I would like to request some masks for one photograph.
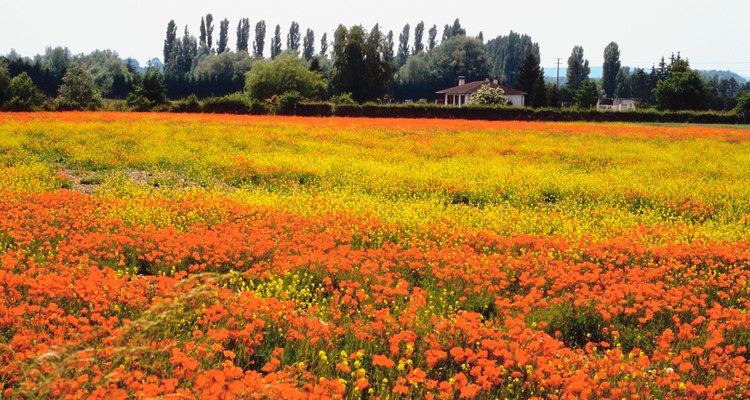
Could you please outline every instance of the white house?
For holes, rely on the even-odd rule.
[[[613,110],[617,111],[630,110],[636,110],[636,99],[608,98],[603,98],[598,100],[597,105],[597,109],[602,110]]]
[[[444,95],[444,104],[450,106],[456,106],[460,107],[469,103],[472,96],[476,91],[484,85],[488,85],[493,88],[499,88],[503,89],[505,98],[511,106],[520,107],[525,107],[525,97],[527,93],[500,85],[497,80],[491,81],[488,79],[481,81],[466,82],[464,76],[459,76],[458,82],[458,86],[453,87],[436,92],[439,95]]]

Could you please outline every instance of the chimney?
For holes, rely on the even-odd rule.
[[[494,77],[493,80],[493,84],[498,85],[499,85],[499,81],[497,77]]]
[[[461,86],[465,85],[466,81],[465,80],[465,76],[459,76],[458,79],[458,85]]]

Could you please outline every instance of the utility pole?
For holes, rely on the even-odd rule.
[[[561,58],[557,58],[557,85],[556,85],[559,89],[560,81],[560,64]]]

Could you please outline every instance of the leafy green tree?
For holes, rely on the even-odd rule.
[[[241,87],[244,85],[245,73],[251,69],[252,60],[249,54],[245,52],[224,52],[215,56],[205,57],[197,60],[189,76],[194,80],[199,81],[221,82],[228,81],[237,81],[242,83]]]
[[[398,67],[402,66],[405,64],[408,57],[410,53],[409,48],[410,25],[406,24],[403,29],[399,36],[399,43],[398,50],[396,58],[396,63]]]
[[[271,60],[256,62],[251,70],[246,74],[245,91],[251,99],[263,100],[289,92],[296,91],[306,98],[321,98],[326,94],[327,86],[320,73],[309,71],[305,62],[293,54],[286,53]]]
[[[166,66],[175,59],[175,50],[177,38],[177,27],[173,19],[168,24],[166,36],[164,43],[163,52],[163,61]]]
[[[574,46],[570,57],[568,58],[567,81],[566,85],[574,92],[581,88],[582,83],[587,80],[590,72],[589,61],[584,59],[584,49],[580,46]]]
[[[395,70],[394,66],[384,56],[381,60],[380,55],[384,53],[383,38],[377,24],[369,35],[362,26],[357,25],[347,29],[340,25],[337,29],[334,36],[334,60],[335,74],[333,78],[333,88],[335,94],[350,93],[356,101],[363,102],[382,98],[386,95]]]
[[[209,49],[213,48],[213,34],[214,30],[213,21],[213,17],[211,13],[207,14],[205,19],[206,25],[206,42]]]
[[[201,17],[200,31],[199,38],[199,45],[202,46],[207,46],[207,34],[206,29],[205,18]]]
[[[138,110],[148,110],[160,105],[166,104],[168,102],[166,94],[166,88],[164,84],[164,78],[158,68],[154,67],[148,67],[144,75],[142,82],[136,87],[134,93],[128,94],[127,103],[128,105]]]
[[[271,59],[274,59],[281,54],[282,50],[281,37],[281,30],[280,25],[276,25],[273,37],[271,41]]]
[[[39,61],[42,66],[52,72],[52,73],[57,79],[61,80],[73,58],[70,51],[67,47],[61,47],[47,47],[44,54]]]
[[[198,54],[198,43],[195,37],[190,35],[189,28],[185,26],[184,34],[181,41],[177,42],[174,62],[170,69],[167,70],[167,73],[181,77],[190,72],[193,61]]]
[[[416,25],[414,31],[414,41],[413,54],[418,54],[424,50],[424,46],[423,39],[425,26],[423,21],[422,21]]]
[[[315,53],[314,43],[315,39],[313,30],[308,28],[305,36],[303,40],[303,57],[306,61],[310,61],[314,57]]]
[[[328,42],[327,33],[324,32],[324,33],[321,38],[320,43],[320,53],[319,53],[321,57],[326,57],[327,55],[328,50],[329,46]]]
[[[617,88],[617,75],[620,71],[621,67],[619,46],[615,42],[611,42],[606,47],[604,51],[604,58],[603,69],[602,86],[604,91],[605,97],[611,98],[615,95],[615,91]]]
[[[222,53],[228,50],[228,40],[229,20],[225,19],[220,22],[219,39],[217,45],[217,53]]]
[[[543,107],[547,104],[546,99],[546,90],[544,80],[544,74],[543,70],[540,66],[539,58],[534,53],[529,53],[526,57],[519,73],[518,83],[517,87],[528,94],[528,105],[535,108]]]
[[[441,44],[445,42],[449,39],[451,38],[451,26],[448,24],[446,24],[443,29],[443,31],[441,39]]]
[[[646,73],[644,69],[640,68],[636,68],[633,72],[629,79],[629,84],[631,91],[631,97],[638,99],[643,104],[653,104],[653,98],[652,91],[655,87],[652,83],[651,75]]]
[[[466,31],[462,27],[458,18],[456,18],[453,24],[450,29],[450,36],[448,37],[454,37],[464,35],[466,35]]]
[[[709,97],[709,93],[705,83],[697,72],[691,69],[687,61],[679,59],[672,62],[670,68],[670,72],[667,78],[658,82],[653,92],[655,97],[657,108],[664,110],[703,110],[707,108],[707,101]]]
[[[295,54],[299,54],[301,33],[300,35],[299,24],[296,22],[292,22],[289,31],[287,35],[287,50],[295,51]]]
[[[385,59],[393,61],[395,59],[394,46],[395,46],[394,39],[394,34],[392,30],[390,30],[386,36],[384,45],[383,54]]]
[[[31,111],[39,109],[44,104],[44,98],[35,85],[29,75],[24,72],[12,78],[9,82],[7,93],[7,99],[4,105],[4,109],[12,111]]]
[[[488,85],[482,85],[471,97],[468,104],[481,105],[503,105],[507,103],[504,96],[504,92],[502,88],[498,87],[493,88],[491,85],[487,84]]]
[[[82,65],[92,76],[103,97],[114,98],[124,98],[132,89],[134,79],[134,72],[129,71],[125,61],[121,59],[117,53],[110,50],[96,50],[88,54],[76,57],[76,62]]]
[[[238,23],[236,36],[237,36],[236,45],[237,53],[242,51],[247,52],[249,51],[249,38],[250,24],[248,18],[241,18]],[[256,41],[257,39],[257,25],[256,27]],[[262,47],[261,50],[262,53]]]
[[[255,29],[255,39],[253,43],[253,54],[255,58],[263,58],[264,49],[265,45],[266,29],[266,25],[263,19],[256,24]]]
[[[95,110],[101,106],[101,94],[92,76],[82,64],[78,62],[74,62],[68,68],[66,73],[63,78],[63,83],[58,92],[57,105],[59,109],[68,110]]]
[[[499,78],[501,82],[510,87],[515,87],[518,83],[518,75],[523,64],[528,54],[533,54],[539,58],[540,54],[538,43],[532,41],[531,37],[527,35],[521,35],[515,32],[511,31],[507,36],[499,36],[487,42],[485,46],[487,55],[490,65],[490,74]]]
[[[575,107],[582,109],[587,109],[595,107],[598,101],[599,96],[598,91],[596,85],[594,81],[590,79],[585,79],[581,84],[579,89],[575,93],[574,97]]]
[[[438,31],[436,25],[434,25],[429,29],[428,34],[428,38],[427,49],[428,51],[432,51],[437,45],[437,35]]]

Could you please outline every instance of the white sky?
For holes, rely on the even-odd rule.
[[[143,62],[152,57],[161,57],[167,22],[173,18],[181,29],[188,23],[193,35],[198,35],[201,16],[212,12],[216,26],[214,36],[218,38],[218,21],[224,18],[230,19],[230,47],[234,47],[236,25],[239,18],[249,17],[252,25],[263,18],[267,25],[267,47],[275,25],[280,23],[284,38],[292,20],[298,21],[302,31],[310,27],[316,32],[316,45],[325,30],[332,42],[332,33],[340,22],[346,25],[362,24],[368,29],[378,22],[385,31],[392,29],[397,36],[407,21],[413,27],[422,19],[427,27],[437,23],[440,37],[444,25],[458,17],[470,36],[482,30],[486,41],[511,30],[529,35],[540,44],[543,66],[550,70],[559,56],[564,64],[574,45],[581,45],[592,66],[601,65],[603,49],[611,40],[619,43],[623,65],[648,66],[678,50],[698,69],[728,69],[750,77],[750,0],[632,0],[619,2],[595,0],[560,0],[512,1],[501,0],[429,1],[381,0],[362,2],[335,0],[286,1],[282,0],[247,1],[137,0],[114,2],[99,0],[0,0],[0,54],[7,54],[12,48],[25,56],[43,53],[46,46],[67,46],[74,53],[89,52],[95,49],[113,49],[123,57],[131,56]]]

